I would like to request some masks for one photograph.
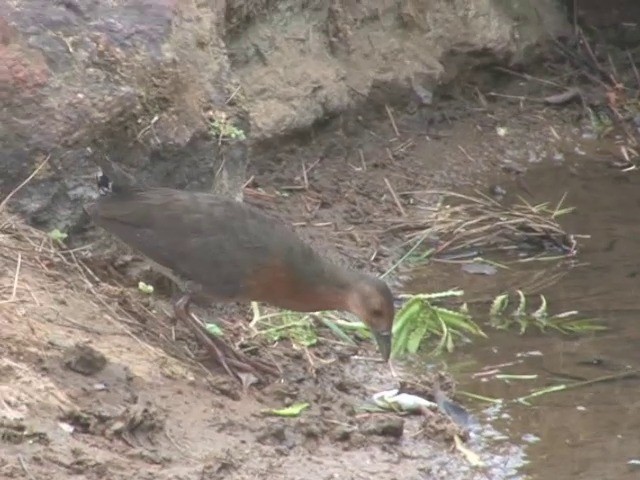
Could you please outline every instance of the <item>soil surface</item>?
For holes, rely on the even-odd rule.
[[[195,312],[203,319],[219,321],[228,340],[278,364],[283,376],[266,383],[237,384],[211,363],[188,331],[172,322],[170,301],[176,287],[153,271],[141,258],[98,230],[61,244],[9,215],[0,205],[0,479],[255,479],[494,479],[519,478],[515,468],[523,455],[519,446],[484,424],[472,432],[463,432],[442,414],[404,416],[394,413],[365,413],[360,408],[373,394],[410,381],[429,397],[436,381],[448,396],[455,398],[455,385],[449,375],[421,362],[394,364],[396,373],[379,361],[373,341],[361,338],[356,345],[343,344],[318,324],[319,344],[305,348],[288,340],[270,341],[251,327],[252,311],[248,305],[202,305]],[[263,143],[253,150],[244,200],[284,217],[316,248],[337,261],[380,274],[392,267],[416,233],[425,228],[442,190],[491,192],[496,183],[527,196],[527,185],[519,181],[528,164],[558,156],[575,145],[568,140],[578,133],[575,125],[586,120],[583,109],[570,101],[548,106],[540,99],[565,92],[575,73],[562,68],[542,75],[554,76],[553,82],[513,72],[499,74],[490,68],[469,74],[471,83],[434,91],[433,102],[397,99],[391,105],[365,105],[361,111],[336,117],[293,138],[277,138],[278,145]],[[297,418],[272,417],[265,411],[302,402],[310,404]],[[452,441],[458,433],[467,445],[486,465],[477,469]],[[404,269],[397,269],[390,279],[395,294],[403,293]],[[274,110],[262,113],[276,124],[289,115]],[[140,280],[156,287],[152,296],[138,289]],[[339,96],[328,93],[324,104],[339,105]]]
[[[2,315],[0,409],[0,475],[4,478],[80,478],[243,479],[267,477],[288,479],[371,478],[511,478],[505,459],[518,454],[505,440],[488,445],[472,436],[468,447],[476,449],[488,466],[475,471],[464,456],[452,449],[453,423],[436,413],[429,417],[363,413],[357,410],[375,392],[397,387],[399,380],[377,359],[374,343],[365,339],[355,347],[340,344],[327,335],[313,349],[296,348],[286,339],[274,345],[252,335],[248,305],[219,306],[199,313],[200,317],[220,319],[229,335],[246,345],[258,344],[257,354],[274,359],[284,371],[281,380],[241,387],[205,360],[190,333],[172,324],[168,299],[172,287],[150,272],[139,258],[106,248],[113,244],[103,235],[93,243],[65,253],[44,235],[4,215],[0,249],[2,260]],[[285,215],[303,236],[332,257],[365,269],[382,272],[394,262],[407,234],[424,227],[425,211],[436,199],[430,188],[489,188],[487,178],[510,178],[519,167],[561,147],[549,130],[551,124],[560,138],[571,133],[565,109],[522,108],[502,101],[484,104],[471,98],[443,103],[437,122],[386,111],[367,119],[335,121],[306,138],[295,139],[286,147],[253,161],[254,175],[245,192],[245,200]],[[396,366],[399,377],[420,383],[428,394],[436,377],[450,396],[455,395],[448,376],[423,368]],[[274,418],[263,411],[305,401],[311,405],[299,418]],[[155,284],[157,295],[145,295],[136,288],[140,279]],[[508,128],[508,135],[499,135],[497,127]]]

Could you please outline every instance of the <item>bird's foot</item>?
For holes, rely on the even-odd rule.
[[[174,304],[175,316],[189,326],[213,357],[215,361],[221,365],[229,375],[243,382],[240,372],[247,373],[251,373],[260,379],[263,374],[279,375],[280,371],[275,365],[264,362],[258,359],[252,359],[233,348],[221,339],[209,333],[199,320],[189,311],[190,298],[184,296]]]

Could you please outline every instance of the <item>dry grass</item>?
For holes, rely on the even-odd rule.
[[[10,418],[31,405],[43,403],[64,408],[72,405],[64,394],[34,367],[36,358],[43,361],[59,356],[60,351],[74,344],[87,342],[111,360],[128,365],[134,374],[147,378],[157,378],[165,376],[189,378],[188,370],[161,349],[144,340],[142,324],[118,300],[124,294],[120,290],[97,282],[94,275],[77,256],[75,251],[57,247],[47,234],[30,227],[3,210],[0,214],[0,341],[2,380],[0,384],[0,416]],[[143,304],[134,300],[128,303],[143,311]]]
[[[502,251],[520,249],[525,245],[536,254],[544,254],[548,259],[548,252],[552,249],[559,258],[575,255],[577,246],[576,236],[568,234],[558,222],[558,218],[570,212],[573,208],[564,208],[561,201],[554,208],[547,203],[532,205],[523,201],[513,205],[505,205],[496,200],[481,193],[474,196],[448,191],[431,190],[419,193],[439,196],[440,204],[429,209],[427,214],[417,222],[402,221],[390,228],[409,231],[405,236],[405,245],[413,245],[402,260],[412,255],[418,255],[429,248],[423,244],[431,245],[431,249],[428,255],[422,254],[424,258],[437,258],[446,255],[453,257],[457,254],[470,261],[482,251]]]
[[[76,254],[80,249],[66,249],[55,246],[55,241],[45,233],[29,226],[4,212],[0,212],[0,257],[3,261],[2,279],[11,278],[11,282],[3,282],[0,292],[9,294],[0,303],[11,316],[30,307],[44,307],[53,310],[54,315],[58,317],[61,310],[53,305],[65,306],[76,301],[86,302],[88,308],[106,313],[100,318],[106,320],[111,328],[105,329],[78,321],[76,327],[92,333],[126,335],[133,339],[150,352],[155,352],[154,348],[138,339],[127,327],[113,319],[123,317],[137,323],[136,319],[129,313],[118,305],[114,306],[113,301],[115,292],[106,285],[101,285],[97,277]]]
[[[443,238],[448,237],[446,242],[448,251],[488,247],[499,248],[512,247],[517,244],[527,242],[535,244],[545,241],[571,255],[575,250],[575,240],[563,230],[557,220],[561,216],[572,211],[572,208],[563,208],[562,201],[553,208],[547,203],[532,205],[523,200],[518,204],[506,206],[494,199],[479,193],[475,196],[465,195],[452,192],[442,192],[443,196],[457,199],[458,203],[439,210],[433,221],[431,232]]]
[[[172,308],[168,299],[158,295],[150,296],[128,286],[113,286],[119,283],[109,277],[111,273],[92,268],[100,268],[105,262],[97,260],[89,247],[69,249],[46,233],[29,226],[1,209],[0,215],[0,323],[3,327],[0,338],[7,348],[13,348],[18,352],[26,349],[39,357],[48,355],[48,344],[62,339],[62,348],[75,343],[89,342],[107,357],[130,367],[133,373],[145,377],[193,378],[195,374],[211,384],[221,384],[212,371],[203,365],[193,333],[182,324],[173,322]],[[236,322],[225,326],[225,339],[252,348],[256,346],[255,331],[250,324]],[[262,353],[270,357],[282,354],[271,349],[263,349]]]

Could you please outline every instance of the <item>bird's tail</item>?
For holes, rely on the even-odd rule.
[[[139,182],[133,177],[105,156],[95,155],[92,160],[101,168],[96,175],[96,181],[98,190],[101,195],[105,195],[111,193],[123,193],[134,190],[139,186]]]

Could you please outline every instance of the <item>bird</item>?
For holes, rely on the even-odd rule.
[[[173,305],[175,318],[188,326],[227,374],[241,381],[241,373],[253,373],[258,379],[263,374],[279,375],[276,366],[248,356],[230,346],[218,336],[210,334],[189,308],[194,296],[203,293],[215,302],[262,302],[278,308],[299,312],[336,311],[350,312],[360,318],[371,330],[383,361],[389,362],[392,343],[392,330],[395,313],[394,299],[388,284],[377,276],[344,267],[323,257],[300,238],[288,225],[250,205],[217,194],[143,185],[110,160],[103,158],[95,161],[101,167],[96,177],[99,194],[96,201],[84,207],[92,222],[139,252],[162,273],[172,279],[182,292]]]

